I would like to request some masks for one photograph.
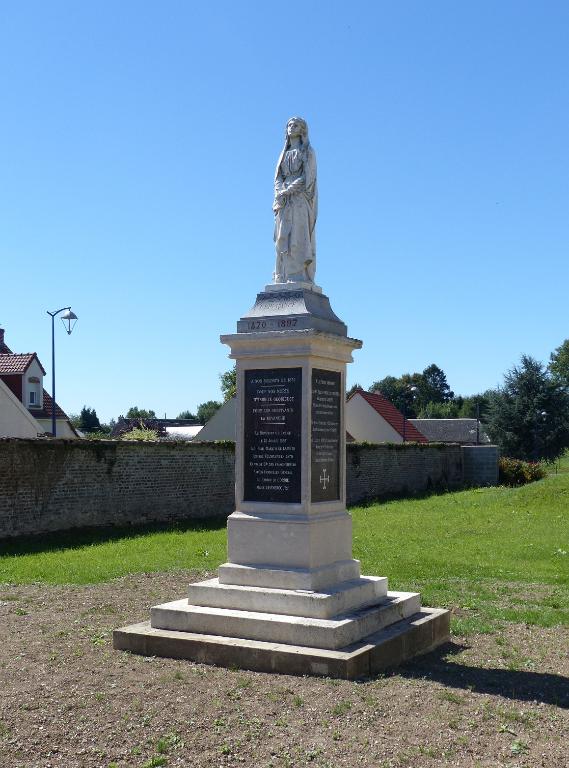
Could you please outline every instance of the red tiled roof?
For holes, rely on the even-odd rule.
[[[53,399],[44,388],[43,393],[43,402],[42,409],[30,409],[30,413],[36,418],[44,419],[52,417],[53,407]],[[56,419],[63,419],[68,420],[68,417],[56,402]]]
[[[36,353],[25,353],[21,354],[13,353],[11,351],[4,341],[3,331],[0,337],[0,375],[23,375],[26,371],[32,361],[36,359],[44,375],[47,375]],[[30,413],[36,418],[43,419],[51,419],[53,411],[53,398],[43,389],[43,400],[41,409],[29,409]],[[67,414],[56,404],[56,419],[63,419],[69,421]]]
[[[358,394],[362,396],[371,407],[403,437],[403,415],[392,403],[379,393],[373,393],[362,390],[356,390],[352,396]],[[427,438],[407,419],[405,419],[405,439],[410,442],[427,443]]]
[[[0,375],[24,374],[35,357],[45,376],[45,372],[35,353],[26,353],[24,354],[0,354]]]

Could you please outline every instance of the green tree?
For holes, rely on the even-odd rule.
[[[83,406],[83,407],[80,413],[79,423],[78,427],[81,431],[86,433],[98,431],[101,429],[101,425],[94,408],[93,409]]]
[[[349,399],[353,393],[359,390],[363,390],[363,387],[358,383],[353,384],[346,393],[346,399]]]
[[[223,405],[218,401],[210,400],[199,405],[197,411],[197,417],[200,423],[203,424],[207,423],[218,409]]]
[[[176,418],[182,420],[197,420],[197,416],[190,411],[189,410],[185,410],[181,412],[180,412]]]
[[[433,363],[423,370],[419,387],[421,401],[436,403],[446,403],[450,401],[454,398],[454,393],[451,391],[447,381],[446,375],[442,369]]]
[[[445,419],[458,418],[459,412],[459,404],[453,401],[447,402],[435,402],[431,401],[425,405],[418,408],[418,418],[433,419]]]
[[[373,383],[369,390],[373,392],[379,392],[401,411],[405,411],[409,418],[416,417],[418,413],[426,413],[431,403],[451,403],[455,395],[450,389],[444,371],[433,362],[421,373],[406,373],[399,377],[388,376],[381,380]],[[448,412],[452,412],[453,408],[449,408]]]
[[[127,419],[156,419],[156,414],[154,410],[141,409],[136,406],[129,408],[126,414]]]
[[[394,405],[399,409],[403,403],[403,385],[400,379],[393,376],[387,376],[382,379],[373,383],[370,387],[370,391],[376,393],[380,393]]]
[[[486,429],[491,439],[501,446],[504,455],[523,460],[543,460],[552,461],[561,456],[569,446],[569,393],[555,381],[541,363],[529,356],[522,356],[520,366],[514,367],[504,375],[504,386],[490,394],[488,413],[486,419]]]
[[[569,389],[569,339],[567,339],[550,355],[550,361],[548,368],[554,380],[565,388]]]
[[[370,388],[370,392],[379,392],[397,408],[402,412],[405,411],[407,418],[414,418],[417,414],[417,405],[419,397],[422,375],[417,373],[411,374],[407,373],[398,378],[392,376],[388,376],[381,380],[373,383]]]
[[[490,389],[485,392],[477,395],[455,398],[458,408],[458,418],[476,418],[478,412],[480,420],[484,420],[489,406],[489,400],[493,393]]]
[[[221,389],[225,403],[226,402],[236,396],[237,378],[235,364],[232,369],[221,374],[220,373]]]

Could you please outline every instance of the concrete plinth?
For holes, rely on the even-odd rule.
[[[190,585],[187,602],[191,605],[197,606],[297,616],[309,618],[328,619],[358,608],[376,603],[387,595],[387,579],[383,577],[363,577],[339,584],[325,591],[318,591],[298,589],[275,589],[246,586],[242,587],[220,583],[218,578]]]
[[[449,612],[444,610],[422,608],[419,612],[384,629],[347,648],[329,650],[284,644],[153,628],[148,621],[115,630],[113,637],[113,648],[143,655],[185,659],[200,663],[257,671],[296,675],[309,675],[348,679],[358,679],[372,676],[397,665],[415,656],[429,652],[449,639]]]
[[[330,565],[307,569],[297,568],[278,568],[260,564],[255,566],[226,563],[220,566],[218,570],[219,583],[231,585],[252,586],[298,590],[323,590],[330,586],[350,580],[357,579],[360,575],[360,564],[358,560],[351,559],[346,561],[335,562]]]
[[[420,611],[420,596],[416,593],[402,593],[396,592],[387,594],[380,602],[326,619],[242,610],[190,605],[186,599],[179,600],[153,607],[151,611],[151,627],[158,628],[288,644],[332,650],[348,646],[381,629]]]
[[[352,554],[352,520],[345,510],[316,515],[294,515],[266,513],[260,510],[255,514],[234,512],[228,520],[228,555],[232,563],[244,565],[264,565],[269,564],[276,569],[288,569],[292,568],[312,570],[349,560]]]

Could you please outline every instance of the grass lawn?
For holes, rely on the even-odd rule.
[[[391,587],[420,590],[426,605],[454,607],[453,630],[460,633],[492,631],[503,620],[546,626],[569,625],[569,460],[565,458],[557,472],[553,471],[544,480],[519,488],[484,488],[411,500],[395,501],[352,509],[354,524],[354,550],[366,573],[381,573],[389,576]]]
[[[354,525],[354,556],[361,560],[363,574],[388,575],[391,588],[421,590],[424,604],[453,607],[453,630],[458,633],[494,631],[504,620],[546,626],[569,624],[569,455],[542,481],[520,488],[488,488],[380,503],[351,509]],[[225,520],[177,526],[62,533],[0,544],[0,583],[23,584],[27,583],[80,584],[103,582],[125,574],[190,569],[198,573],[211,572],[225,560]]]

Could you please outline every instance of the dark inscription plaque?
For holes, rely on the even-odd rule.
[[[244,501],[300,503],[301,499],[301,402],[302,368],[278,368],[245,371],[244,428]]]
[[[312,373],[312,422],[311,445],[311,502],[338,500],[340,496],[340,437],[341,373],[315,369]]]

